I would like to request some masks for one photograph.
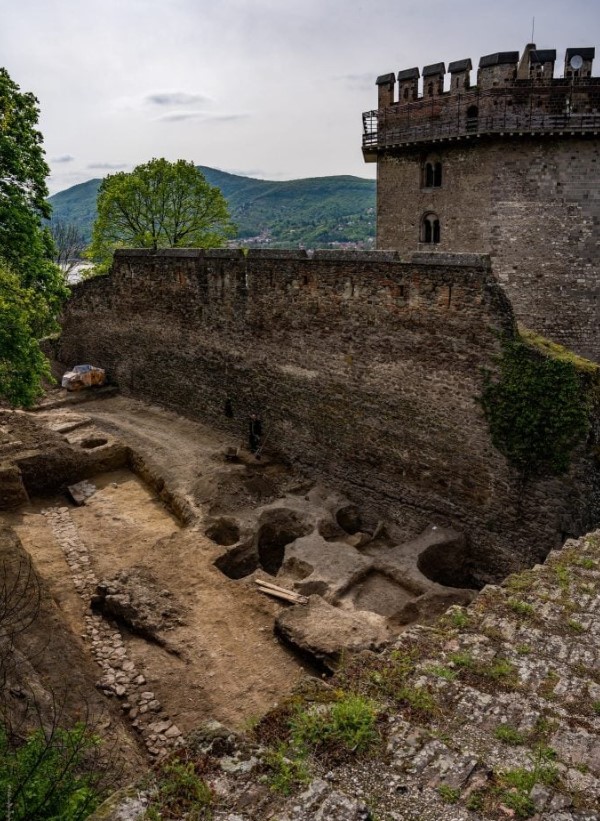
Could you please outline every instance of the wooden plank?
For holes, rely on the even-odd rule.
[[[274,590],[280,592],[295,596],[302,598],[306,598],[292,590],[277,585],[267,580],[261,579],[256,579],[256,583]]]
[[[259,579],[255,579],[255,580],[260,592],[292,603],[304,605],[308,603],[308,599],[306,597],[289,590],[277,586]]]

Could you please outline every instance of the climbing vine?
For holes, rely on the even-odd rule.
[[[563,473],[568,469],[572,451],[589,430],[589,405],[583,377],[575,362],[565,357],[551,356],[526,344],[521,337],[504,342],[499,362],[499,373],[494,379],[490,373],[486,373],[481,401],[490,429],[494,445],[526,476]]]

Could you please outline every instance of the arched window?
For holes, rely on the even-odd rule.
[[[428,244],[438,244],[440,241],[440,222],[436,213],[428,212],[423,217],[421,223],[421,229],[420,242]]]
[[[438,188],[442,186],[442,163],[436,158],[428,158],[425,162],[422,168],[422,188]]]

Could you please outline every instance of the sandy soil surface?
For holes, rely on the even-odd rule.
[[[225,447],[239,444],[205,427],[158,408],[116,396],[77,407],[77,413],[88,415],[96,426],[118,436],[137,453],[170,490],[188,501],[197,516],[191,525],[183,527],[149,488],[128,469],[94,477],[97,492],[81,507],[70,506],[70,514],[87,549],[97,578],[113,577],[120,570],[134,566],[145,568],[170,595],[181,623],[161,635],[166,647],[122,631],[128,652],[169,715],[184,732],[211,717],[237,728],[271,708],[305,672],[301,662],[273,637],[273,621],[282,605],[258,593],[248,581],[231,581],[212,565],[222,550],[203,534],[205,517],[217,512],[250,509],[279,495],[282,487],[288,488],[295,480],[281,466],[266,463],[258,467],[224,462]],[[68,504],[64,496],[34,501],[28,508],[2,517],[16,529],[72,630],[79,636],[85,636],[85,605],[74,588],[68,564],[41,509]],[[48,422],[65,410],[46,411],[41,418]]]

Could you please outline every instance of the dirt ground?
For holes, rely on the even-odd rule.
[[[205,519],[216,512],[249,509],[278,496],[283,486],[288,490],[295,480],[282,466],[265,464],[260,469],[227,463],[222,456],[227,446],[240,444],[201,425],[166,411],[119,396],[78,405],[76,412],[90,417],[95,426],[116,435],[140,457],[154,478],[161,477],[170,493],[185,500],[195,517],[190,525],[183,527],[147,485],[126,468],[92,478],[98,491],[80,508],[69,504],[64,496],[33,500],[32,505],[1,517],[5,523],[14,526],[72,631],[86,641],[85,621],[86,605],[75,589],[69,567],[42,509],[69,506],[69,513],[87,547],[94,574],[101,580],[131,566],[144,567],[168,593],[182,623],[164,632],[165,647],[122,630],[128,653],[167,713],[184,733],[209,718],[240,728],[272,707],[306,671],[301,662],[273,636],[273,620],[282,605],[252,589],[251,582],[230,580],[212,565],[222,550],[203,534]],[[46,424],[58,420],[65,409],[58,408],[38,415]]]

